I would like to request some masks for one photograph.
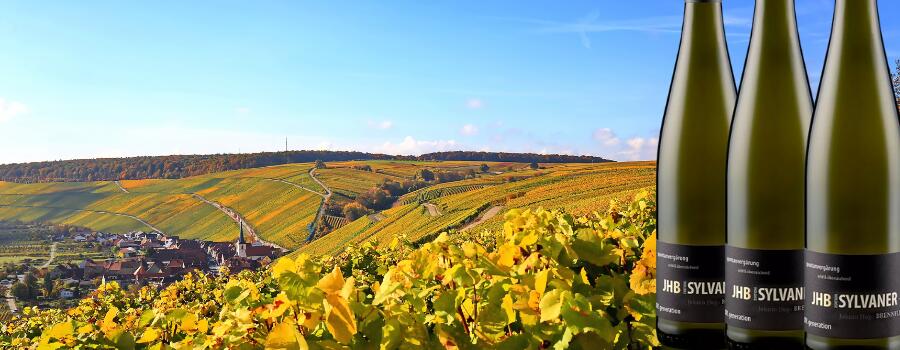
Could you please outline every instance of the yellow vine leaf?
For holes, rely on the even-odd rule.
[[[347,300],[335,295],[327,295],[325,302],[325,323],[328,330],[334,337],[339,342],[343,344],[349,344],[354,336],[357,332],[356,320],[349,306]]]
[[[115,307],[111,307],[105,316],[101,324],[101,331],[107,334],[111,333],[116,330],[117,326],[118,326],[114,320],[117,315],[119,310]]]
[[[519,251],[519,247],[511,244],[505,244],[499,247],[498,256],[498,265],[505,267],[511,267],[514,265],[516,256]]]
[[[535,277],[535,290],[542,295],[545,293],[548,280],[548,274],[549,270],[544,269],[537,273]]]
[[[275,326],[269,334],[265,342],[265,348],[272,350],[308,350],[308,345],[304,338],[297,329],[295,324],[288,322],[284,322]]]
[[[505,313],[507,318],[507,323],[512,323],[516,321],[516,313],[514,308],[513,303],[512,297],[508,294],[503,297],[501,306]]]
[[[540,321],[544,322],[558,319],[561,312],[562,302],[563,302],[561,293],[559,289],[554,289],[544,295],[540,302],[540,306],[541,314]]]
[[[139,339],[138,338],[137,343],[143,344],[155,342],[159,337],[159,333],[156,328],[147,328],[143,333]]]
[[[317,287],[328,295],[335,295],[339,293],[343,289],[345,281],[339,268],[336,266],[331,273],[327,274],[317,283]]]
[[[55,339],[62,342],[73,337],[74,335],[74,328],[71,322],[65,322],[54,325],[42,334],[39,349],[56,349],[62,346],[62,344],[58,342],[50,342]]]

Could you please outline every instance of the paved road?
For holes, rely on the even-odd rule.
[[[502,210],[504,206],[494,206],[482,213],[480,217],[474,221],[468,224],[461,229],[460,232],[463,232],[471,229],[489,220],[499,214]]]

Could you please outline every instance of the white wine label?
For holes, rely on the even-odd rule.
[[[657,245],[657,317],[664,319],[682,322],[705,323],[724,323],[723,315],[725,286],[724,281],[724,246],[695,246],[671,244],[659,241]]]
[[[834,338],[857,339],[867,339],[891,337],[900,335],[900,276],[900,253],[877,255],[835,255],[806,251],[805,255],[806,313],[804,321],[806,332],[813,335]]]
[[[727,246],[725,256],[726,291],[725,306],[725,321],[730,326],[755,330],[778,331],[799,330],[803,329],[804,300],[804,289],[803,285],[804,273],[803,267],[804,255],[803,250],[754,250]]]

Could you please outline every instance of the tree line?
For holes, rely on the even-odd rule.
[[[585,163],[606,162],[611,161],[600,157],[519,153],[473,152],[447,152],[431,153],[418,156],[401,156],[361,152],[339,151],[305,151],[269,152],[242,154],[147,156],[141,157],[85,159],[52,161],[0,165],[0,180],[21,183],[128,180],[137,179],[175,179],[224,171],[261,167],[293,163],[363,160],[409,160],[432,161],[492,161],[496,162]]]

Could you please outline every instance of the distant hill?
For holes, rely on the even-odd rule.
[[[418,156],[400,156],[361,152],[333,151],[305,151],[271,152],[239,154],[189,155],[153,156],[141,157],[88,159],[53,161],[0,165],[0,180],[21,183],[99,181],[146,179],[175,179],[224,171],[254,168],[293,163],[303,163],[321,160],[326,162],[356,160],[420,160],[443,161],[476,161],[560,163],[595,163],[612,161],[601,157],[519,153],[467,152],[462,151],[431,153]]]
[[[451,151],[453,152],[440,152],[424,154],[418,157],[418,160],[443,161],[479,161],[528,163],[532,162],[545,163],[592,163],[611,162],[612,160],[591,156],[580,156],[549,154],[519,153],[486,152]]]

